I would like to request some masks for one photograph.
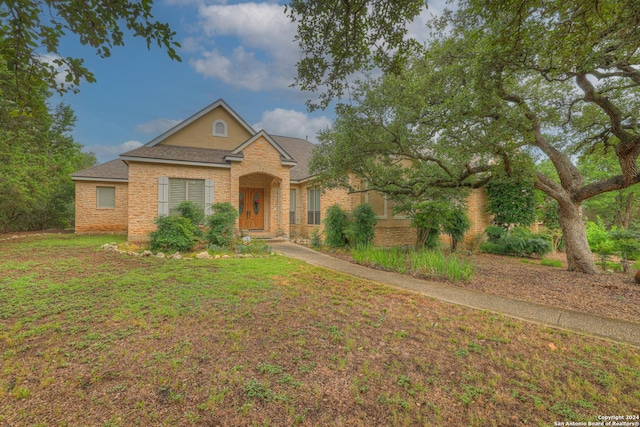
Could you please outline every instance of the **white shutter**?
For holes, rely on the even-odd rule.
[[[168,216],[169,214],[169,205],[168,207],[169,197],[168,189],[169,177],[158,177],[158,216],[163,216],[161,215]]]
[[[205,216],[209,216],[213,213],[212,208],[214,201],[214,181],[211,179],[206,179],[205,182],[205,206],[204,204],[205,210]]]

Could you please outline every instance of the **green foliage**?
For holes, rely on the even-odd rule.
[[[82,146],[76,143],[70,135],[75,119],[73,112],[67,105],[61,105],[50,111],[46,109],[46,97],[43,95],[31,100],[32,104],[38,102],[42,111],[38,114],[25,115],[16,113],[14,104],[8,100],[12,95],[13,88],[7,87],[4,79],[5,66],[0,60],[0,94],[5,95],[0,97],[0,232],[69,227],[74,220],[74,185],[70,176],[72,172],[95,164],[95,156],[81,152]]]
[[[411,220],[411,225],[417,228],[418,236],[416,248],[436,249],[439,245],[439,237],[441,232],[444,232],[452,237],[452,250],[455,251],[457,244],[464,236],[465,232],[469,230],[471,224],[464,208],[445,199],[433,199],[433,200],[414,203],[409,202],[396,208],[396,211],[402,212],[406,212]]]
[[[496,232],[498,228],[491,228],[490,232],[494,234],[485,242],[480,245],[480,250],[490,253],[502,255],[531,257],[529,256],[535,256],[540,257],[552,251],[551,243],[544,236],[535,234],[525,227],[517,227],[510,231],[502,233]]]
[[[497,225],[504,227],[512,225],[519,225],[528,226],[535,220],[536,214],[536,198],[534,186],[532,179],[527,180],[504,178],[494,178],[485,186],[488,197],[487,211],[493,215],[493,222]]]
[[[373,0],[357,4],[342,1],[312,2],[300,0],[291,2],[289,16],[299,25],[297,37],[304,55],[298,65],[297,83],[306,90],[326,89],[320,96],[321,106],[342,95],[349,82],[357,82],[350,92],[349,103],[336,106],[337,118],[332,128],[322,133],[311,163],[312,171],[334,185],[345,185],[349,171],[362,180],[374,180],[371,187],[389,195],[402,195],[423,201],[428,188],[478,188],[502,169],[506,175],[527,177],[542,192],[559,202],[564,229],[574,234],[564,241],[581,241],[584,230],[577,221],[581,202],[640,181],[637,171],[640,113],[638,34],[627,29],[637,27],[637,1],[569,2],[560,0],[512,2],[477,0],[458,2],[455,9],[432,20],[422,38],[432,40],[424,45],[407,35],[407,27],[423,7],[422,3]],[[609,147],[619,168],[590,181],[576,165],[576,158],[593,153],[599,147]],[[494,204],[494,209],[499,210],[498,224],[530,224],[533,205],[509,198],[503,200],[514,205]],[[595,270],[585,245],[566,246],[572,269],[591,273]],[[553,173],[535,172],[525,167],[543,155],[551,161]],[[374,81],[348,77],[376,66],[383,70],[383,77]]]
[[[562,263],[560,260],[550,259],[541,259],[539,263],[543,266],[558,267],[562,267]]]
[[[455,251],[459,242],[464,238],[464,234],[471,228],[471,222],[466,213],[466,210],[460,207],[457,207],[452,210],[448,220],[443,223],[443,231],[451,237],[452,241],[451,251]]]
[[[249,244],[240,244],[236,246],[237,252],[241,254],[267,254],[271,253],[273,249],[267,242],[261,239],[252,239]]]
[[[205,237],[209,244],[227,248],[231,247],[235,238],[235,222],[238,217],[238,211],[228,202],[212,204],[213,214],[206,219],[206,223],[209,229]]]
[[[320,230],[316,228],[312,230],[310,238],[310,243],[313,249],[319,249],[322,245],[322,237],[319,231]]]
[[[1,58],[10,65],[11,75],[10,85],[16,89],[13,99],[17,104],[29,104],[35,94],[45,90],[55,90],[61,93],[71,90],[75,92],[82,79],[91,82],[95,81],[94,74],[84,66],[82,59],[69,57],[59,50],[60,40],[73,34],[82,45],[88,45],[102,58],[110,57],[112,47],[124,45],[125,34],[145,39],[148,49],[153,43],[165,48],[170,58],[180,60],[175,49],[181,45],[173,40],[175,34],[167,24],[153,20],[152,0],[107,2],[96,0],[86,0],[80,5],[73,2],[44,2],[36,0],[19,0],[4,3],[0,11],[0,24],[2,30]],[[51,59],[47,61],[42,54],[46,52]]]
[[[499,226],[491,225],[485,229],[485,233],[488,237],[488,241],[494,243],[498,242],[499,240],[507,234],[507,229],[504,228]]]
[[[349,224],[347,212],[341,208],[339,204],[334,204],[327,209],[326,217],[323,222],[324,226],[325,242],[329,247],[336,248],[340,248],[347,245],[347,239],[345,234],[345,230]]]
[[[634,260],[640,258],[640,232],[636,230],[614,229],[609,233],[609,237],[613,240],[616,250],[621,257],[626,260]]]
[[[350,246],[366,245],[372,242],[374,237],[374,228],[377,223],[376,215],[371,206],[367,203],[356,206],[349,219],[349,223],[345,229],[344,233]]]
[[[423,250],[418,250],[395,247],[389,248],[377,248],[371,245],[362,245],[352,249],[351,254],[354,260],[358,263],[401,273],[410,274],[426,278],[444,280],[449,280],[454,282],[470,280],[474,272],[473,263],[455,256],[446,256],[441,251]]]
[[[175,215],[173,216],[161,216],[156,219],[157,230],[150,234],[150,248],[152,251],[173,252],[188,252],[194,247],[198,237],[198,229],[189,218]]]
[[[187,218],[191,220],[193,224],[198,225],[203,223],[204,219],[204,214],[201,209],[194,202],[190,201],[182,201],[177,207],[180,216]]]

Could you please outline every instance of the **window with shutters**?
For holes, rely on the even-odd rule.
[[[185,179],[169,178],[169,190],[168,194],[169,210],[169,215],[173,215],[178,214],[177,208],[179,204],[185,201],[190,201],[199,206],[204,214],[205,212],[205,180],[199,179]]]
[[[213,123],[212,130],[212,135],[214,136],[223,137],[227,137],[227,127],[226,123],[222,120],[217,120]]]
[[[308,225],[320,225],[320,189],[308,189],[307,196]]]
[[[97,208],[102,209],[115,209],[115,187],[97,187],[96,196],[96,204]]]

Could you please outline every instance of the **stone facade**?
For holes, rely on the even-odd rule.
[[[229,201],[229,169],[177,165],[129,162],[129,194],[128,225],[128,241],[144,241],[148,240],[150,232],[156,229],[155,220],[158,216],[158,185],[159,177],[194,179],[212,179],[214,183],[214,202]]]
[[[77,181],[75,188],[75,231],[80,234],[85,233],[126,233],[128,228],[127,224],[128,200],[128,188],[127,183],[103,181]],[[111,187],[115,189],[115,208],[97,208],[97,191],[98,187]]]

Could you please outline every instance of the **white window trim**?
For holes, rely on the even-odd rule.
[[[220,119],[213,121],[212,128],[212,136],[223,137],[227,137],[228,135],[228,127],[225,121]],[[224,132],[220,133],[216,131],[216,128],[219,123],[222,123],[224,126]]]
[[[383,206],[384,214],[382,215],[377,215],[376,213],[376,218],[379,219],[388,219],[388,213],[387,215],[388,209],[388,204],[387,195],[383,195],[384,199]],[[365,194],[365,203],[369,203],[369,192],[368,190]]]

